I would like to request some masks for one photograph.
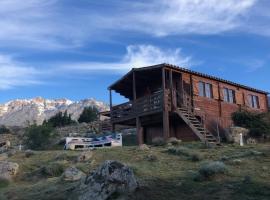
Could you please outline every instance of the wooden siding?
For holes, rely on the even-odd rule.
[[[170,67],[164,67],[159,69],[155,68],[155,74],[148,70],[147,74],[142,70],[136,70],[136,77],[135,72],[125,79],[124,83],[119,83],[115,90],[132,99],[130,102],[116,106],[112,106],[112,100],[110,100],[111,108],[111,116],[112,128],[116,124],[121,124],[136,125],[139,144],[144,142],[151,143],[154,137],[162,137],[166,139],[169,137],[176,137],[185,141],[194,140],[198,139],[191,129],[181,118],[177,119],[173,117],[178,109],[185,107],[193,114],[193,110],[196,116],[209,131],[215,134],[220,133],[222,137],[222,132],[233,124],[231,117],[232,113],[244,109],[254,112],[268,112],[267,96],[266,92],[254,89],[230,82],[204,75],[186,70],[181,70]],[[212,98],[203,97],[199,96],[199,82],[201,81],[212,85]],[[235,103],[224,102],[223,88],[227,88],[235,91]],[[248,100],[248,95],[254,95],[259,97],[259,109],[250,108]],[[128,87],[122,88],[127,85]]]
[[[267,95],[260,93],[251,91],[228,84],[205,78],[198,76],[192,75],[193,87],[193,97],[195,112],[200,116],[205,116],[206,124],[209,129],[217,128],[217,123],[219,124],[219,128],[223,129],[227,128],[233,124],[231,117],[232,113],[233,113],[241,109],[245,109],[252,112],[267,112]],[[203,97],[199,96],[199,82],[201,81],[212,84],[213,92],[213,98]],[[235,98],[236,102],[234,103],[224,102],[223,88],[227,88],[235,91]],[[249,94],[259,96],[259,100],[260,108],[258,109],[254,109],[249,106],[248,97]],[[183,76],[185,81],[189,82],[187,77],[190,75],[185,73]]]

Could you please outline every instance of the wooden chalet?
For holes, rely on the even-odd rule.
[[[137,128],[137,138],[139,144],[147,143],[151,143],[154,137],[162,137],[166,140],[170,137],[175,137],[184,141],[200,140],[208,145],[215,145],[220,143],[220,139],[227,128],[233,125],[231,114],[236,111],[244,109],[256,112],[266,112],[268,109],[267,92],[256,89],[197,72],[187,69],[168,64],[158,65],[140,68],[134,68],[120,79],[114,83],[108,88],[110,92],[110,116],[113,129],[117,125],[133,126]],[[127,98],[129,101],[119,105],[113,105],[112,98],[112,90]]]

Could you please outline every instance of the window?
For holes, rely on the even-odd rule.
[[[205,84],[203,82],[199,82],[199,96],[200,96],[204,97],[205,95]]]
[[[248,100],[250,107],[258,109],[259,108],[260,108],[259,104],[259,100],[258,96],[252,95],[248,95]]]
[[[212,84],[206,83],[200,81],[199,84],[199,96],[211,98],[213,98]]]
[[[224,101],[227,102],[232,103],[236,103],[235,92],[236,91],[226,88],[224,88],[223,91],[224,97]]]

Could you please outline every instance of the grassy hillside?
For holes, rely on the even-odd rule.
[[[243,199],[257,199],[263,200],[269,199],[270,193],[270,144],[264,144],[253,146],[238,147],[231,145],[216,149],[206,149],[198,143],[185,143],[178,147],[181,150],[177,154],[167,151],[168,147],[153,147],[148,151],[144,151],[140,150],[136,147],[128,147],[109,149],[100,149],[94,151],[94,155],[91,161],[83,163],[76,162],[76,157],[81,152],[65,151],[39,151],[27,159],[23,153],[18,153],[8,159],[11,161],[17,162],[20,166],[20,172],[13,183],[8,184],[0,183],[0,199],[16,199],[20,200],[29,199],[66,199],[72,192],[77,183],[67,183],[62,181],[60,177],[61,172],[68,166],[74,165],[86,173],[94,169],[106,160],[117,160],[128,164],[134,171],[140,183],[140,188],[130,199],[166,200],[181,199],[230,199],[234,200]],[[201,166],[205,163],[210,161],[223,161],[226,167],[226,173],[218,175],[206,180],[197,180],[196,177]],[[44,166],[51,169],[50,173],[44,173]]]

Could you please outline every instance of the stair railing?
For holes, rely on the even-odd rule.
[[[174,89],[174,91],[176,94],[176,98],[180,98],[175,100],[178,102],[179,101],[181,102],[180,106],[187,109],[187,112],[189,117],[193,115],[194,115],[194,111],[195,109],[193,105],[192,107],[191,100],[191,96],[190,98],[186,91],[183,91],[182,95],[179,91],[178,91]],[[203,125],[204,129],[204,137],[205,141],[207,141],[206,137],[207,129],[206,124],[207,116],[205,110],[202,110],[202,114],[195,113],[200,117],[200,123]],[[219,141],[220,143],[220,139],[219,124],[220,119],[219,117],[217,123],[216,121],[217,126],[215,127],[212,126],[214,125],[209,124],[217,134],[218,143]]]

